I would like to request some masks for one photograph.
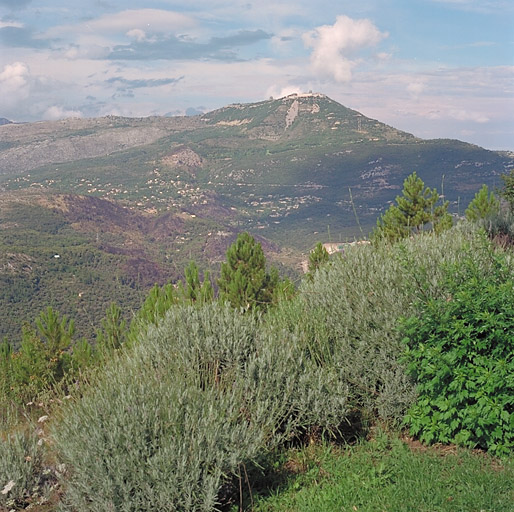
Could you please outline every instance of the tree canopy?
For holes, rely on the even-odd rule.
[[[310,252],[309,256],[308,267],[309,276],[313,276],[316,271],[323,265],[329,261],[329,254],[321,242],[318,242],[314,249]]]
[[[409,236],[413,233],[421,232],[428,226],[438,233],[452,226],[452,216],[447,212],[448,200],[438,205],[440,197],[436,189],[431,189],[425,186],[424,182],[414,172],[404,180],[402,196],[396,196],[396,204],[391,205],[387,211],[377,220],[377,225],[372,234],[373,240],[385,239],[389,241],[395,241]]]
[[[475,221],[489,217],[499,212],[500,208],[500,203],[493,193],[489,193],[488,187],[484,184],[478,193],[477,192],[474,198],[470,203],[465,212],[466,218],[471,221]]]

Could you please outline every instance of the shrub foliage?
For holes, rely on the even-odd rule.
[[[44,490],[40,488],[44,483],[42,476],[42,450],[35,435],[30,435],[17,432],[7,435],[5,439],[0,438],[0,510],[21,510],[26,504],[27,499],[37,491]]]
[[[238,473],[240,465],[250,463],[267,450],[313,425],[328,429],[338,426],[347,416],[347,386],[339,381],[333,372],[323,372],[304,357],[294,337],[285,333],[279,343],[263,329],[259,320],[252,315],[245,316],[229,307],[214,304],[201,307],[173,307],[159,326],[150,330],[127,357],[114,362],[82,399],[64,409],[54,433],[54,439],[61,458],[72,470],[66,485],[65,504],[73,510],[152,510],[173,511],[212,510],[220,500],[219,493],[228,476]]]
[[[405,353],[409,373],[417,382],[418,398],[406,417],[412,433],[427,442],[453,442],[467,446],[485,448],[496,454],[508,453],[514,446],[514,284],[512,280],[512,264],[506,256],[489,253],[492,265],[487,269],[468,257],[445,268],[443,296],[422,301],[419,314],[406,320],[403,327],[407,349]]]
[[[245,466],[257,465],[265,453],[292,441],[343,432],[356,436],[364,420],[401,425],[406,413],[412,432],[426,441],[454,442],[487,448],[497,454],[507,453],[513,446],[514,361],[510,334],[514,328],[514,296],[511,255],[494,248],[478,225],[463,223],[439,234],[432,231],[394,243],[357,246],[317,267],[293,294],[290,282],[280,281],[266,270],[261,247],[245,235],[228,251],[225,276],[228,288],[220,290],[222,300],[215,302],[208,274],[201,280],[194,262],[187,268],[185,284],[154,287],[128,327],[121,310],[114,303],[107,311],[94,344],[73,340],[73,323],[50,310],[40,315],[35,328],[27,328],[21,348],[16,352],[8,343],[0,344],[0,404],[10,399],[20,404],[58,383],[73,396],[51,414],[48,448],[53,462],[63,463],[67,469],[62,475],[62,510],[120,510],[209,511],[226,504],[227,489]],[[7,484],[13,478],[22,496],[25,478],[37,480],[41,465],[24,466],[17,430],[11,426],[1,440],[0,474]],[[13,471],[1,469],[15,451]],[[27,476],[15,473],[26,468]],[[95,371],[81,372],[92,365]]]

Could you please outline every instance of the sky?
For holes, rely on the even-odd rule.
[[[455,138],[491,149],[514,150],[514,2],[510,0],[263,0],[159,0],[135,1],[93,0],[77,2],[66,0],[0,0],[0,116],[17,122],[112,115],[139,117],[154,115],[191,115],[216,109],[232,103],[261,101],[297,92],[319,92],[363,114],[423,138]]]

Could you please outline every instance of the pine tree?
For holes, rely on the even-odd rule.
[[[391,206],[377,221],[377,226],[373,232],[372,237],[375,241],[384,239],[392,242],[422,231],[429,223],[437,234],[452,226],[452,216],[447,212],[448,200],[437,206],[440,197],[436,190],[425,186],[423,181],[414,172],[404,180],[403,195],[396,197],[396,204]]]
[[[251,310],[263,309],[272,302],[275,289],[278,283],[278,272],[274,269],[270,274],[266,270],[266,263],[265,256],[260,243],[256,242],[253,237],[246,232],[239,234],[237,240],[227,249],[226,260],[221,266],[221,275],[218,281],[220,299],[228,301],[235,308],[240,308],[246,311]]]
[[[210,276],[207,271],[204,275],[203,284],[200,279],[198,265],[192,260],[185,269],[185,283],[179,282],[179,294],[184,301],[190,304],[196,303],[201,304],[212,301],[214,296],[214,291],[210,280]]]
[[[36,320],[36,325],[45,342],[47,349],[50,354],[55,354],[70,347],[75,332],[74,321],[72,320],[68,320],[66,316],[59,317],[59,313],[56,312],[49,306],[45,312],[41,312],[40,315]]]
[[[0,403],[2,403],[4,398],[11,396],[13,375],[12,374],[12,358],[14,350],[12,345],[5,338],[4,341],[0,341]]]
[[[198,267],[194,261],[190,261],[189,265],[185,269],[185,284],[180,283],[181,293],[186,301],[193,303],[198,299],[199,293],[201,286],[199,275],[199,271]]]
[[[466,210],[465,213],[466,218],[471,221],[477,221],[491,216],[499,212],[500,208],[500,204],[498,200],[492,192],[490,194],[488,187],[484,184],[480,190],[476,194]]]
[[[501,197],[509,204],[510,211],[514,211],[514,170],[511,170],[508,175],[502,175],[501,177],[504,183],[504,187],[500,192]]]
[[[127,339],[127,327],[126,322],[123,318],[121,309],[116,303],[111,303],[107,310],[104,318],[101,323],[103,328],[97,332],[97,349],[100,350],[102,356],[107,354],[114,350],[118,349]]]
[[[128,334],[128,342],[131,343],[137,342],[143,333],[147,330],[150,325],[157,325],[159,321],[163,318],[168,310],[174,305],[178,303],[178,299],[174,287],[172,283],[168,283],[160,287],[156,284],[149,292],[141,308],[131,322]]]
[[[329,254],[321,242],[318,242],[314,249],[310,252],[309,256],[308,269],[308,275],[312,278],[315,273],[322,265],[326,264],[329,260]]]
[[[210,274],[207,270],[204,274],[204,280],[199,291],[198,301],[200,304],[204,304],[208,302],[212,302],[214,299],[214,289],[212,285],[210,277]]]

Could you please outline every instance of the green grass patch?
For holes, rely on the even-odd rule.
[[[293,450],[275,462],[282,466],[277,478],[283,484],[275,489],[261,489],[261,495],[245,496],[246,509],[258,512],[282,512],[357,511],[376,512],[491,511],[498,512],[511,510],[514,497],[514,464],[512,458],[501,461],[481,453],[462,449],[435,447],[428,449],[418,449],[401,441],[381,435],[375,440],[347,448],[324,446],[312,446],[299,450]]]

